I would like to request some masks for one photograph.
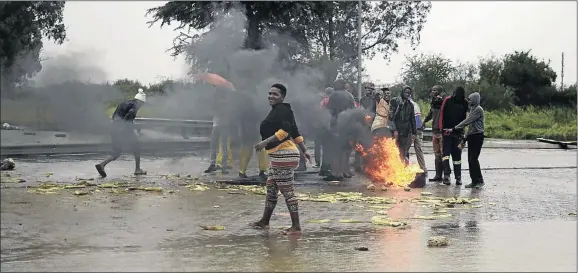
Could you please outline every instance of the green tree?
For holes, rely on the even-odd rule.
[[[401,74],[401,78],[403,83],[412,87],[418,99],[426,99],[429,95],[429,89],[435,85],[441,85],[445,87],[446,92],[448,92],[448,85],[451,81],[451,77],[456,70],[451,60],[439,54],[423,54],[407,56]]]
[[[26,78],[31,76],[40,71],[42,67],[40,63],[40,54],[43,44],[42,39],[45,38],[52,40],[59,44],[63,43],[66,36],[65,27],[63,23],[63,10],[65,3],[64,1],[6,1],[0,3],[0,47],[0,58],[1,90],[11,90],[14,86],[23,82]]]
[[[503,60],[503,69],[500,75],[500,84],[513,90],[515,98],[515,103],[522,106],[527,105],[540,105],[546,102],[542,99],[547,93],[552,92],[552,83],[555,82],[557,76],[549,64],[542,60],[538,60],[535,56],[531,55],[530,50],[526,51],[516,51],[511,54],[506,54]]]

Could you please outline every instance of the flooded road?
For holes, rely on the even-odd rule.
[[[486,187],[480,191],[428,183],[427,188],[406,192],[401,189],[371,192],[365,189],[366,178],[358,177],[337,186],[326,185],[315,175],[299,175],[297,193],[360,192],[368,196],[395,198],[396,204],[370,204],[366,202],[322,202],[300,201],[300,207],[303,235],[299,238],[283,236],[279,232],[291,223],[281,197],[268,232],[248,228],[247,223],[260,219],[265,196],[237,189],[217,189],[207,181],[224,178],[219,176],[199,176],[207,163],[202,154],[169,158],[144,158],[143,166],[150,175],[136,178],[127,175],[134,170],[130,156],[107,166],[109,177],[103,180],[97,178],[93,166],[100,158],[71,157],[17,161],[17,170],[2,176],[1,208],[1,271],[301,271],[576,271],[576,169],[530,169],[526,167],[576,167],[576,151],[535,151],[490,150],[481,157],[482,168],[523,168],[484,171]],[[61,189],[50,194],[36,194],[33,188],[43,183],[73,183],[80,180],[98,184],[118,182],[126,182],[135,187],[162,187],[162,192],[91,187],[76,189]],[[451,217],[432,220],[416,219],[420,216],[435,215],[435,207],[417,200],[424,191],[438,197],[477,198],[479,202],[451,206],[440,203]],[[370,221],[379,212],[409,225],[401,227],[380,226]],[[449,238],[449,246],[441,248],[427,247],[427,238],[440,235]],[[225,226],[225,231],[211,231],[201,230],[200,225]],[[187,186],[204,182],[208,190],[191,191]],[[74,191],[87,191],[87,195],[75,196]],[[428,154],[427,159],[431,170],[433,158]],[[357,251],[358,247],[366,247],[369,251]],[[27,182],[15,183],[14,179],[23,179]],[[466,170],[464,182],[469,183]]]

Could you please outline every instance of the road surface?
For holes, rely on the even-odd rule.
[[[340,185],[328,186],[313,174],[299,176],[297,192],[309,194],[359,191],[365,195],[397,198],[398,204],[389,204],[389,209],[362,202],[339,202],[335,203],[300,201],[303,235],[299,238],[280,235],[281,228],[291,225],[282,197],[279,201],[269,232],[247,228],[247,223],[258,219],[262,212],[264,196],[242,191],[216,189],[207,182],[209,189],[204,191],[190,191],[187,185],[225,177],[199,175],[208,163],[205,154],[165,158],[144,157],[142,165],[150,174],[137,178],[128,175],[133,171],[133,163],[128,156],[107,166],[109,177],[103,180],[98,178],[93,166],[102,158],[84,157],[37,158],[17,162],[17,169],[2,176],[1,209],[1,271],[295,271],[576,271],[576,151],[550,150],[513,150],[487,149],[480,158],[487,186],[480,191],[430,183],[426,188],[406,192],[401,189],[371,192],[366,190],[366,179],[359,176]],[[53,194],[32,193],[40,183],[74,183],[77,177],[98,184],[127,181],[131,186],[162,187],[164,192],[131,191],[105,188],[62,189]],[[419,198],[422,191],[432,192],[433,196],[477,198],[481,201],[446,209],[452,217],[433,220],[412,219],[418,216],[434,215],[428,204],[411,202],[412,198]],[[384,211],[393,219],[405,222],[409,225],[401,228],[376,225],[370,222],[376,211]],[[449,237],[449,246],[440,248],[426,247],[427,238],[437,235]],[[221,231],[203,231],[199,225],[216,225],[226,227]],[[74,190],[88,191],[86,196],[74,196]],[[433,169],[433,155],[427,155],[429,168]],[[341,223],[341,220],[359,220],[361,223]],[[324,223],[311,223],[310,220],[330,220]],[[180,178],[160,176],[179,173]],[[470,183],[466,170],[463,182]],[[357,251],[358,247],[366,247],[369,251]],[[17,178],[27,182],[16,183]]]

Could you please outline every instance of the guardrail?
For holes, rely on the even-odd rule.
[[[145,127],[173,127],[180,128],[182,137],[187,140],[190,132],[190,136],[210,136],[212,131],[213,123],[212,121],[204,120],[196,120],[174,119],[152,118],[135,118],[135,125],[137,125],[139,129]],[[424,128],[423,132],[425,139],[431,139],[432,132],[432,128]]]
[[[212,121],[202,120],[195,120],[175,119],[153,118],[136,118],[134,122],[138,129],[137,130],[146,127],[172,127],[180,129],[182,137],[187,140],[189,136],[210,136],[212,131],[213,123]]]

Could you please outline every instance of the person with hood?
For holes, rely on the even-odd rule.
[[[339,114],[349,109],[355,108],[355,100],[353,96],[346,88],[346,82],[340,78],[334,82],[334,91],[330,97],[328,102],[327,107],[331,115],[330,128],[330,132],[326,138],[326,141],[329,142],[329,150],[332,153],[327,157],[332,159],[331,166],[329,173],[322,173],[328,175],[323,179],[326,181],[341,181],[345,178],[350,178],[351,174],[347,170],[349,167],[349,156],[353,150],[343,149],[338,143],[337,121]],[[347,159],[347,163],[343,161]]]
[[[290,228],[286,229],[283,233],[287,235],[301,233],[298,208],[298,200],[294,190],[294,171],[298,165],[302,154],[310,161],[310,156],[307,152],[303,139],[296,124],[294,114],[290,104],[284,102],[287,92],[286,86],[277,83],[271,86],[268,97],[271,110],[267,116],[260,124],[260,133],[263,140],[254,146],[257,152],[265,150],[269,157],[269,172],[266,184],[267,191],[266,196],[265,206],[262,218],[258,221],[250,224],[253,228],[268,229],[271,217],[277,204],[278,192],[280,191],[284,197],[290,214],[292,224]]]
[[[394,137],[396,138],[400,154],[400,158],[405,159],[406,162],[409,162],[406,153],[415,139],[417,132],[414,107],[409,99],[412,94],[412,90],[410,86],[405,86],[402,91],[400,97],[393,99],[390,108],[389,120],[392,120],[395,125]]]
[[[430,182],[441,182],[443,178],[442,177],[443,172],[442,153],[442,134],[441,129],[439,126],[440,109],[443,101],[442,91],[442,87],[439,85],[435,85],[432,89],[431,93],[430,110],[424,121],[424,124],[432,120],[432,140],[433,148],[435,159],[435,171],[436,173],[434,177],[430,179]]]
[[[469,188],[480,188],[484,186],[484,181],[480,167],[479,158],[483,144],[484,139],[485,115],[483,108],[480,105],[480,93],[474,92],[468,96],[468,101],[470,112],[468,117],[457,125],[447,131],[451,132],[457,129],[462,129],[468,125],[470,126],[466,135],[466,139],[468,146],[468,153],[469,173],[472,182],[464,187]]]
[[[393,133],[395,130],[395,124],[388,118],[389,114],[390,108],[391,93],[388,88],[382,88],[381,90],[377,90],[375,95],[376,105],[376,112],[371,127],[371,131],[373,135],[383,137],[393,137]]]
[[[444,169],[443,182],[446,186],[451,184],[450,175],[451,175],[450,160],[450,155],[452,159],[454,168],[454,176],[456,181],[456,185],[461,185],[461,155],[462,153],[461,146],[463,139],[463,129],[453,128],[466,118],[468,107],[465,97],[465,91],[462,86],[458,86],[452,95],[445,98],[440,108],[439,128],[440,128],[444,131],[442,141],[443,145],[442,152],[442,160]]]
[[[413,143],[414,149],[419,166],[424,171],[423,175],[427,176],[427,169],[424,156],[423,149],[423,125],[421,117],[421,111],[419,105],[413,99],[413,94],[408,98],[413,105],[415,113],[415,120],[416,124],[417,132],[415,139]],[[407,156],[409,159],[409,151],[407,151]]]
[[[140,168],[140,148],[137,135],[135,131],[134,120],[139,110],[146,101],[146,94],[141,87],[133,99],[127,100],[119,104],[112,115],[112,130],[111,135],[112,139],[112,153],[103,161],[95,166],[96,170],[103,177],[108,176],[104,169],[107,164],[119,158],[121,154],[124,150],[132,150],[135,160],[135,168],[134,175],[146,175],[145,171]]]

